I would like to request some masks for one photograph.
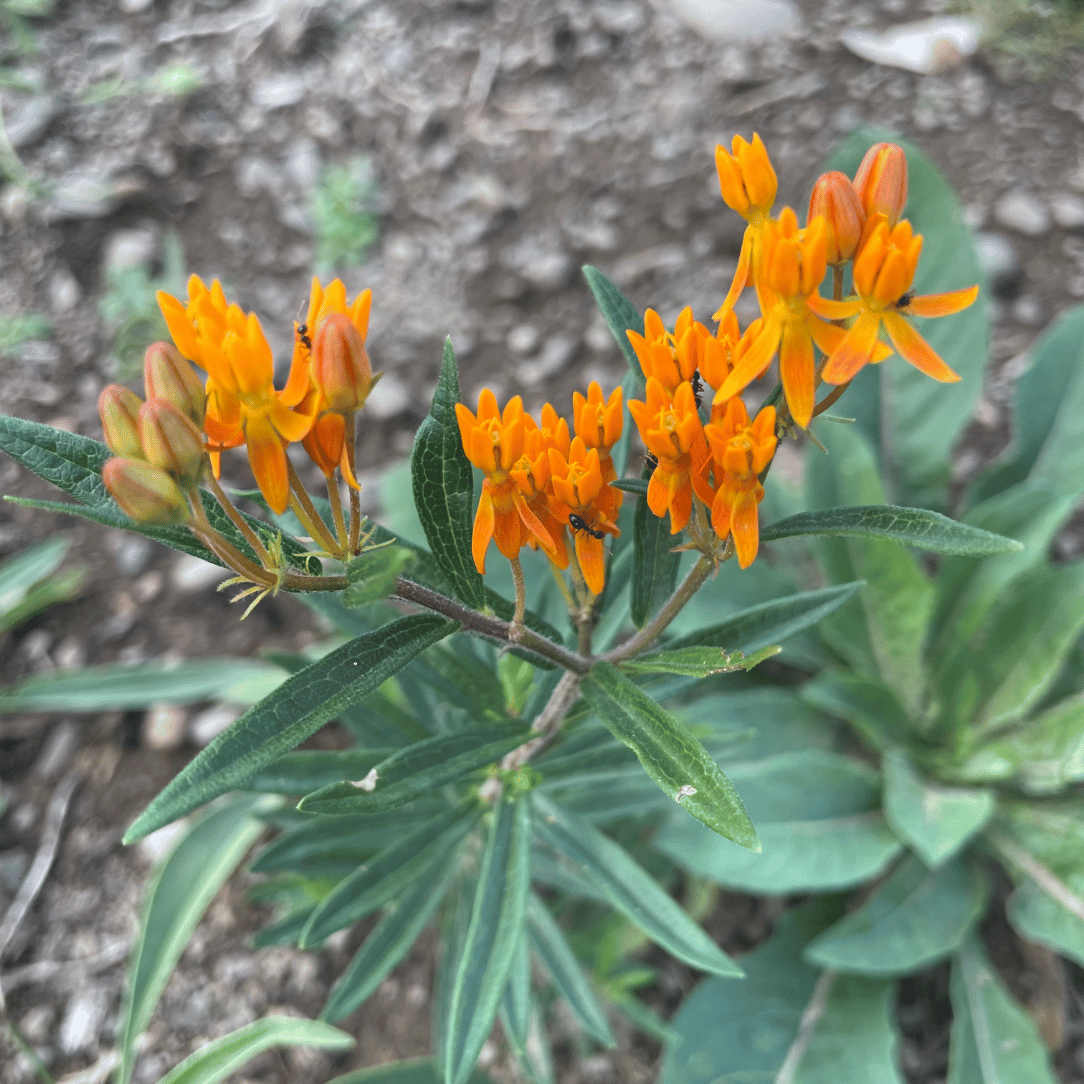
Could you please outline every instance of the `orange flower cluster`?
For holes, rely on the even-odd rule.
[[[618,388],[606,399],[597,383],[590,384],[587,397],[575,392],[573,407],[573,438],[567,421],[547,402],[541,411],[541,426],[524,410],[521,398],[516,395],[500,412],[494,392],[486,388],[480,394],[476,413],[461,403],[455,406],[463,448],[470,462],[485,475],[473,529],[472,550],[478,572],[485,572],[485,555],[492,540],[504,557],[515,562],[523,545],[542,550],[559,570],[569,567],[568,535],[571,531],[577,568],[591,594],[600,595],[605,581],[605,536],[620,534],[616,521],[624,494],[611,484],[617,477],[610,453],[621,435],[623,424],[622,390]]]

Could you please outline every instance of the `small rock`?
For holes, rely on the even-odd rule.
[[[176,559],[171,574],[171,581],[176,589],[184,593],[195,593],[208,590],[229,576],[229,571],[191,555],[184,555]]]
[[[27,852],[19,848],[13,848],[0,852],[0,891],[13,895],[22,882],[30,863],[30,858]]]
[[[266,192],[276,196],[281,189],[280,172],[268,159],[256,155],[243,157],[238,163],[235,172],[235,182],[240,193],[244,196],[251,198]]]
[[[58,1032],[58,1044],[63,1053],[70,1055],[95,1048],[106,1015],[111,995],[104,985],[94,984],[74,992],[69,999]]]
[[[1001,234],[989,232],[982,232],[975,235],[974,242],[979,265],[994,294],[998,296],[1010,296],[1018,291],[1022,277],[1022,269],[1016,252],[1011,242]]]
[[[753,40],[779,36],[795,30],[802,24],[801,15],[797,5],[789,0],[671,0],[672,10],[679,19],[706,38],[714,40]]]
[[[507,249],[502,254],[502,263],[529,283],[543,290],[556,290],[567,282],[574,270],[574,262],[569,254],[536,238],[526,238],[518,244]]]
[[[15,106],[5,124],[8,138],[14,148],[18,150],[31,146],[42,136],[59,110],[58,102],[52,95],[42,94],[25,100]]]
[[[117,193],[108,178],[99,174],[76,170],[58,179],[51,194],[48,218],[54,219],[101,218],[111,213],[119,203]]]
[[[51,730],[33,766],[33,773],[43,779],[52,779],[59,775],[69,762],[79,743],[80,731],[74,722],[68,720],[60,723]]]
[[[34,629],[23,638],[20,647],[21,654],[37,669],[54,669],[54,665],[48,654],[53,642],[53,635],[47,629]]]
[[[534,325],[525,323],[517,325],[511,329],[506,340],[508,348],[512,353],[525,356],[531,354],[537,349],[540,338],[540,333]]]
[[[1038,299],[1031,295],[1022,295],[1013,302],[1010,310],[1013,320],[1026,326],[1038,326],[1043,323],[1043,311],[1042,306]]]
[[[164,578],[161,572],[157,570],[152,570],[139,577],[133,585],[133,593],[138,603],[145,604],[154,600],[161,592],[164,582]]]
[[[296,105],[304,98],[307,87],[305,77],[299,74],[281,73],[266,77],[255,84],[250,95],[254,104],[265,109],[276,109]]]
[[[1071,193],[1059,192],[1050,197],[1050,208],[1054,221],[1061,229],[1074,230],[1084,227],[1084,199]]]
[[[291,143],[284,164],[285,172],[295,186],[305,193],[309,192],[315,187],[320,175],[322,160],[316,141],[308,137],[300,137]]]
[[[58,668],[62,670],[70,670],[77,669],[85,665],[87,653],[85,645],[81,639],[74,635],[69,635],[62,640],[53,653],[54,660]]]
[[[1023,189],[1012,189],[1000,198],[994,207],[994,218],[1002,226],[1028,236],[1038,237],[1048,232],[1051,227],[1051,218],[1050,213],[1037,197]]]
[[[112,234],[105,245],[103,261],[106,272],[119,271],[142,266],[150,262],[155,256],[158,245],[158,230],[154,225],[140,228],[119,230]]]
[[[123,13],[134,14],[144,11],[152,5],[155,0],[119,0],[118,6]]]
[[[22,834],[30,831],[37,821],[39,814],[39,808],[32,802],[24,802],[13,809],[10,815],[11,825],[17,833]]]
[[[191,741],[200,748],[205,747],[240,717],[240,710],[224,705],[217,705],[197,713],[188,723],[188,731]]]
[[[964,17],[938,17],[905,24],[896,25],[879,32],[865,28],[849,28],[840,34],[840,41],[854,54],[872,63],[895,67],[922,74],[935,74],[950,69],[975,52],[981,39],[981,29],[976,20]]]
[[[642,6],[635,2],[603,2],[593,4],[591,11],[597,26],[611,34],[630,34],[642,28],[646,20],[646,15]]]
[[[54,1033],[55,1009],[49,1004],[40,1004],[33,1007],[23,1015],[19,1022],[19,1028],[25,1039],[32,1043],[39,1044],[45,1042]]]
[[[148,748],[161,751],[179,748],[184,743],[188,721],[188,712],[177,704],[154,704],[145,712],[141,724],[141,742]]]
[[[578,347],[578,341],[571,336],[555,335],[547,340],[537,358],[528,362],[522,362],[517,368],[517,374],[521,382],[527,387],[537,387],[550,377],[564,370],[576,354]]]
[[[115,564],[119,572],[126,577],[135,576],[143,570],[150,559],[152,548],[151,542],[142,536],[124,532],[109,536],[109,542]]]
[[[365,404],[365,415],[377,421],[383,421],[399,416],[411,408],[413,393],[403,380],[394,373],[386,372],[374,386]]]
[[[48,291],[51,310],[57,314],[63,314],[69,312],[77,306],[82,296],[82,291],[77,279],[66,267],[61,267],[49,278]]]

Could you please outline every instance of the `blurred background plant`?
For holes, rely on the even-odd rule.
[[[49,318],[42,313],[29,313],[22,315],[10,315],[0,314],[0,357],[12,355],[25,343],[46,337],[53,331],[53,325]]]
[[[1021,74],[1033,79],[1047,77],[1064,64],[1068,50],[1080,47],[1084,40],[1084,2],[1080,0],[968,0],[967,9],[980,20],[985,29],[984,44],[990,58],[1004,75]]]
[[[60,569],[71,545],[68,540],[58,538],[39,543],[0,563],[0,636],[54,603],[66,601],[78,595],[85,581],[86,568],[79,564]]]
[[[378,191],[371,159],[358,154],[342,165],[330,165],[324,168],[313,194],[312,213],[314,236],[314,270],[320,275],[362,265],[368,250],[379,237],[379,219],[376,210]]]

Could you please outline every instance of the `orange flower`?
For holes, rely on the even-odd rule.
[[[213,451],[246,443],[253,473],[264,497],[275,512],[282,513],[289,503],[289,486],[285,444],[302,440],[312,427],[314,415],[295,411],[309,388],[308,366],[293,365],[285,390],[276,391],[273,384],[274,366],[272,354],[256,314],[246,314],[235,304],[227,304],[220,284],[215,280],[209,290],[196,275],[189,279],[187,305],[161,291],[156,295],[172,336],[180,352],[208,372],[207,414],[203,424]],[[212,457],[217,472],[217,454]]]
[[[713,389],[720,389],[729,376],[758,342],[764,323],[762,318],[755,319],[747,328],[744,334],[740,334],[736,316],[732,310],[726,311],[715,336],[709,336],[704,345],[701,374],[706,384]],[[718,420],[725,411],[727,400],[718,400],[713,402],[711,413],[712,420]],[[770,353],[764,360],[763,368],[750,379],[760,379],[771,363]]]
[[[716,147],[715,155],[721,193],[725,202],[747,220],[735,276],[726,298],[714,319],[720,319],[722,313],[731,308],[744,287],[753,281],[760,261],[761,240],[777,193],[777,178],[763,143],[758,134],[754,133],[752,144],[746,143],[740,136],[734,135],[731,153],[720,145]]]
[[[604,534],[620,535],[619,529],[601,510],[606,501],[605,490],[611,488],[603,483],[598,448],[587,448],[582,438],[578,436],[572,440],[567,456],[555,447],[548,450],[553,494],[551,509],[557,519],[569,523],[573,529],[577,561],[585,582],[593,594],[600,595],[605,581],[605,557]]]
[[[551,433],[537,427],[530,415],[524,414],[526,426],[523,455],[508,472],[515,481],[530,510],[545,528],[553,543],[553,554],[547,553],[553,564],[560,569],[567,569],[569,558],[565,538],[566,521],[557,520],[551,506],[549,448],[556,446]],[[527,543],[533,550],[541,547],[536,535],[528,534]],[[563,452],[567,453],[569,445],[566,422],[564,430]],[[554,412],[552,407],[546,404],[550,412]]]
[[[881,361],[887,355],[878,337],[882,324],[895,349],[919,370],[942,382],[956,382],[959,377],[904,318],[904,314],[925,317],[937,317],[959,312],[974,301],[978,293],[978,286],[938,294],[913,297],[910,291],[922,247],[922,236],[913,234],[911,224],[904,219],[891,229],[884,215],[877,214],[853,266],[854,283],[858,296],[839,302],[819,297],[810,298],[809,306],[811,310],[828,319],[846,319],[857,315],[857,319],[830,355],[822,374],[825,381],[834,384],[847,384],[866,363]]]
[[[853,186],[866,216],[871,217],[878,213],[884,215],[890,227],[894,227],[902,214],[907,201],[908,187],[908,173],[906,155],[901,147],[892,143],[882,142],[874,145],[867,151],[855,175]]]
[[[677,534],[685,527],[691,514],[693,491],[706,505],[711,506],[714,494],[704,471],[709,459],[708,448],[691,385],[683,382],[672,397],[658,380],[649,377],[646,386],[646,402],[631,400],[628,408],[648,449],[658,460],[648,485],[647,504],[652,513],[661,519],[669,511],[672,534]]]
[[[583,441],[587,448],[596,448],[599,453],[600,469],[604,485],[598,506],[607,520],[616,521],[623,499],[623,492],[609,485],[618,477],[610,454],[613,447],[619,440],[623,429],[623,392],[620,386],[615,389],[607,401],[603,396],[600,385],[593,381],[589,386],[587,399],[578,392],[573,393],[573,415],[575,432]]]
[[[741,398],[730,399],[722,420],[708,424],[705,429],[715,466],[717,487],[712,508],[712,526],[720,538],[732,537],[740,568],[747,568],[756,557],[759,545],[758,506],[765,492],[757,476],[767,467],[773,457],[777,442],[775,434],[776,412],[773,406],[762,408],[752,426]]]
[[[793,420],[804,429],[811,420],[815,396],[814,342],[824,353],[830,353],[843,338],[843,331],[817,316],[809,300],[815,296],[826,271],[826,230],[823,218],[817,218],[800,234],[794,210],[785,207],[778,221],[767,224],[763,241],[763,257],[757,284],[764,315],[760,334],[716,392],[714,403],[720,404],[741,392],[765,367],[778,348],[780,359],[780,377]]]
[[[474,523],[472,553],[478,572],[485,573],[485,557],[490,541],[495,540],[499,551],[510,560],[517,558],[522,547],[532,536],[548,555],[555,555],[555,544],[545,527],[530,509],[511,471],[523,456],[526,426],[521,397],[515,396],[506,406],[502,417],[494,393],[484,388],[479,397],[477,416],[462,403],[455,405],[464,450],[471,463],[486,475]]]
[[[650,308],[644,315],[645,329],[644,336],[629,329],[626,334],[640,362],[645,378],[654,377],[672,394],[681,382],[691,380],[700,363],[702,344],[710,335],[705,326],[693,320],[692,307],[686,306],[679,315],[672,334],[667,331],[660,316]]]
[[[865,213],[860,200],[849,178],[840,171],[830,171],[819,177],[812,190],[806,223],[811,223],[819,216],[823,217],[826,225],[827,262],[831,265],[838,266],[853,258],[859,244],[865,222]]]

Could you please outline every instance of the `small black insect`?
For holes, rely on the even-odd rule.
[[[699,409],[701,405],[704,386],[698,369],[693,374],[691,384],[696,406]]]
[[[569,518],[569,524],[573,532],[581,530],[585,531],[593,537],[600,540],[605,537],[605,532],[591,528],[583,518],[575,513],[570,513]]]
[[[308,330],[307,323],[301,323],[297,329],[297,334],[298,338],[304,347],[311,351],[312,345],[311,339],[308,334]]]
[[[915,296],[911,290],[902,295],[895,304],[895,307],[899,309],[903,309],[910,305]]]
[[[649,468],[649,472],[653,473],[658,466],[658,459],[656,455],[649,451],[644,458],[645,465]]]

